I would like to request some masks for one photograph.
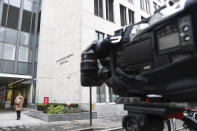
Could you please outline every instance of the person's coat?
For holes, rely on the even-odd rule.
[[[21,111],[23,106],[24,101],[24,97],[20,95],[18,95],[15,100],[16,110],[17,111]]]

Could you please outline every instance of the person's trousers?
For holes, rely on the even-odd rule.
[[[20,119],[21,117],[21,111],[19,110],[16,111],[17,115],[17,119]]]

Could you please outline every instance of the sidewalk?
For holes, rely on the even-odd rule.
[[[27,115],[30,110],[28,110],[24,109],[26,110],[22,112],[21,116],[22,116],[21,120],[16,120],[16,113],[14,112],[0,112],[0,130],[3,129],[7,130],[6,129],[18,127],[16,128],[26,128],[50,126],[49,127],[55,126],[53,127],[57,126],[63,129],[64,130],[72,130],[74,131],[91,128],[102,129],[106,129],[113,128],[121,127],[122,116],[117,116],[93,119],[93,123],[92,127],[89,126],[89,120],[77,120],[69,121],[47,122],[34,118],[31,117]]]

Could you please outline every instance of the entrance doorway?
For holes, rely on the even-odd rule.
[[[12,108],[14,105],[14,103],[16,96],[19,94],[17,93],[21,93],[24,98],[24,107],[28,106],[27,105],[27,92],[29,85],[8,85],[7,91],[6,94],[6,101],[11,101]]]

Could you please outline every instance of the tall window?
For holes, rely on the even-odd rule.
[[[151,13],[150,10],[150,0],[140,0],[140,5],[141,9],[145,11],[150,14]]]
[[[122,6],[121,4],[120,7],[120,16],[121,22],[121,26],[127,25],[126,11],[126,7]]]
[[[146,2],[146,12],[150,14],[151,13],[150,10],[150,1],[148,0],[144,1]]]
[[[15,7],[11,5],[10,4],[8,8],[8,4],[4,4],[3,11],[2,22],[2,26],[14,29],[17,29],[19,16],[19,8]]]
[[[134,24],[134,12],[132,10],[128,10],[129,16],[129,23],[130,25]]]
[[[114,0],[106,0],[106,19],[113,22],[114,20],[113,8],[113,4]]]
[[[102,17],[103,17],[103,0],[94,0],[94,11],[95,15]]]
[[[144,0],[140,0],[140,6],[142,10],[145,10],[145,5]]]

